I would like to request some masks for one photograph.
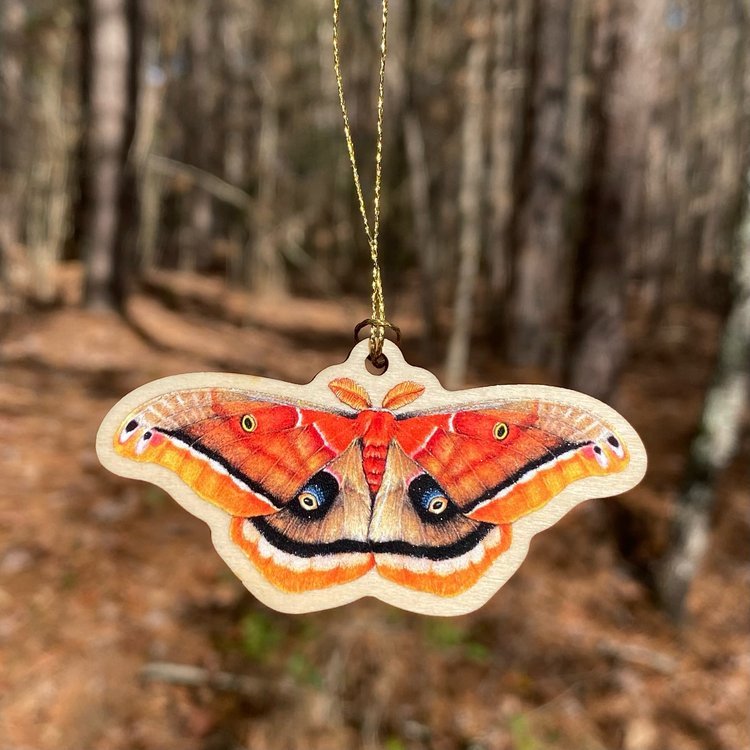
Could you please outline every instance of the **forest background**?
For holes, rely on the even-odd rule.
[[[249,596],[212,553],[206,528],[154,489],[107,475],[95,462],[94,433],[103,414],[122,394],[152,378],[186,371],[228,369],[304,382],[348,353],[354,325],[369,314],[369,255],[351,183],[332,62],[329,0],[0,0],[0,623],[0,748],[341,748],[519,750],[577,748],[740,750],[750,745],[746,704],[750,694],[750,443],[747,412],[750,311],[750,8],[748,0],[392,0],[386,92],[382,258],[389,318],[402,328],[407,359],[433,369],[452,387],[526,381],[566,384],[612,402],[643,435],[651,465],[644,483],[625,497],[586,504],[534,542],[528,561],[502,592],[476,614],[448,621],[409,615],[368,600],[335,612],[292,618],[268,611]],[[343,2],[344,83],[366,191],[372,185],[379,2]]]

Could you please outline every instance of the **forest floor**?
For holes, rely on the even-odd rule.
[[[154,487],[115,477],[98,466],[93,440],[102,415],[127,391],[153,378],[180,372],[226,368],[301,382],[347,355],[352,324],[367,316],[359,304],[338,300],[258,301],[224,291],[219,281],[161,280],[161,293],[134,297],[130,310],[135,327],[112,315],[85,313],[70,305],[17,318],[3,333],[0,356],[0,750],[228,750],[233,749],[366,750],[744,750],[750,746],[747,706],[750,695],[750,447],[747,440],[721,483],[710,552],[690,594],[685,625],[674,627],[617,554],[607,508],[623,507],[644,531],[643,556],[659,550],[713,360],[718,320],[697,310],[642,340],[631,358],[616,405],[641,433],[649,451],[650,468],[644,483],[621,500],[587,502],[534,540],[527,561],[501,592],[475,614],[449,620],[412,615],[368,599],[328,612],[292,617],[269,611],[245,591],[213,551],[207,528]],[[157,661],[206,668],[207,684],[189,687],[149,679],[143,669]],[[501,367],[479,344],[471,385],[508,381],[520,375]],[[218,671],[247,677],[223,690],[213,678]],[[408,333],[412,317],[406,308],[396,316]],[[406,346],[407,360],[420,361]]]

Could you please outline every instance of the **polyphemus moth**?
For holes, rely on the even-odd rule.
[[[583,499],[612,495],[630,489],[642,478],[647,463],[644,448],[633,428],[611,408],[583,394],[546,386],[499,386],[449,392],[429,372],[407,365],[395,344],[384,342],[389,368],[378,376],[365,368],[368,342],[363,340],[345,363],[323,370],[310,384],[302,386],[250,376],[203,373],[165,378],[143,386],[122,399],[104,419],[96,442],[100,460],[113,472],[159,485],[210,526],[215,548],[244,583],[263,603],[285,612],[305,612],[336,606],[369,595],[414,612],[442,615],[466,613],[484,604],[523,562],[532,535],[548,527]]]

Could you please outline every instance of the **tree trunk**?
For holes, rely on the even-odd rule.
[[[428,360],[434,357],[434,346],[437,334],[435,297],[436,293],[436,275],[437,242],[432,222],[432,214],[430,204],[428,165],[423,131],[416,111],[410,109],[404,116],[404,140],[409,169],[409,183],[420,276],[423,327],[422,334],[422,346],[423,354]]]
[[[419,25],[422,18],[417,0],[410,0],[407,6],[405,32],[401,38],[405,50],[403,72],[406,104],[403,119],[403,132],[404,146],[407,163],[412,218],[420,279],[420,291],[422,306],[422,353],[427,361],[434,360],[437,336],[436,311],[438,241],[434,225],[434,216],[430,193],[430,174],[427,150],[420,114],[418,57],[421,50]]]
[[[494,53],[492,79],[492,107],[490,115],[490,163],[488,179],[489,216],[487,244],[490,267],[490,291],[497,304],[492,306],[501,310],[505,306],[498,301],[504,300],[510,280],[510,264],[511,250],[509,233],[514,206],[513,186],[516,125],[519,101],[520,75],[514,64],[514,20],[516,3],[512,0],[497,0],[494,21]]]
[[[489,17],[489,0],[481,0],[478,13],[474,19],[475,35],[471,43],[467,60],[465,110],[462,131],[462,170],[459,194],[460,227],[459,246],[459,263],[452,329],[448,345],[445,373],[446,384],[450,388],[460,387],[465,380],[470,346],[475,291],[481,251],[485,145],[484,128],[486,101],[487,67],[489,47],[487,28]]]
[[[642,215],[638,217],[640,224],[645,226],[640,250],[643,282],[640,291],[639,310],[654,325],[662,317],[666,296],[666,283],[670,269],[671,251],[676,245],[674,233],[676,221],[676,194],[682,187],[682,181],[674,178],[675,164],[678,160],[675,151],[675,114],[682,81],[682,72],[671,58],[675,55],[663,38],[655,37],[663,45],[662,53],[655,63],[658,67],[657,90],[651,103],[651,116],[644,139],[645,174],[643,180]],[[644,5],[644,10],[656,24],[668,12],[669,0],[658,0]],[[643,64],[648,66],[651,60],[646,59]]]
[[[155,32],[153,16],[144,15],[143,23],[146,28],[146,36],[142,44],[142,63],[145,70],[152,70],[151,75],[144,77],[139,96],[137,130],[131,153],[138,180],[140,219],[138,223],[137,254],[137,267],[139,273],[147,272],[157,265],[159,258],[158,252],[163,215],[162,210],[164,179],[150,164],[150,155],[159,152],[162,138],[160,124],[164,114],[163,110],[166,90],[166,78],[160,66],[159,38]]]
[[[189,65],[189,74],[186,92],[185,111],[190,113],[185,122],[185,150],[184,161],[210,173],[221,172],[216,153],[216,122],[215,118],[217,82],[212,70],[212,4],[205,0],[199,0],[193,8],[187,44],[187,54]],[[182,269],[191,270],[205,268],[210,258],[214,216],[213,196],[194,185],[186,198],[184,226],[181,235],[179,265]]]
[[[251,81],[247,71],[249,50],[243,32],[243,24],[247,19],[242,15],[240,4],[233,1],[225,0],[221,4],[221,37],[223,57],[222,75],[224,82],[222,99],[223,155],[223,176],[231,184],[246,187],[249,178],[248,151],[248,126],[252,105],[250,94]]]
[[[750,386],[750,170],[746,182],[746,201],[736,245],[733,301],[721,340],[714,380],[706,395],[699,430],[691,445],[683,489],[677,500],[676,514],[673,522],[670,546],[659,568],[656,578],[657,591],[665,609],[676,621],[682,617],[689,587],[699,567],[708,544],[710,522],[715,500],[715,483],[718,475],[728,464],[736,450]]]
[[[28,165],[25,188],[24,234],[31,275],[30,295],[37,304],[49,305],[55,302],[57,295],[56,272],[66,237],[69,202],[68,178],[69,162],[69,138],[64,106],[64,78],[66,45],[59,35],[45,35],[37,46],[32,72],[35,82],[28,107],[26,140],[33,157]]]
[[[23,121],[22,109],[23,99],[23,28],[26,21],[25,3],[20,0],[5,0],[0,6],[0,260],[19,239],[20,193],[18,186],[20,174],[19,123]]]
[[[85,306],[94,309],[122,309],[125,301],[129,248],[124,233],[127,227],[135,227],[133,212],[135,208],[134,179],[128,172],[128,154],[134,135],[138,76],[137,31],[138,9],[136,0],[86,0],[84,8],[88,18],[82,43],[89,48],[86,55],[91,67],[84,105],[85,115],[85,144],[83,150],[82,179],[88,183],[81,191],[88,198],[81,218],[82,226],[79,235],[86,267],[84,298]]]
[[[279,108],[275,83],[267,78],[273,74],[269,63],[264,78],[262,95],[260,133],[258,143],[258,192],[255,231],[255,245],[251,256],[249,286],[254,292],[272,295],[285,293],[287,287],[285,270],[280,245],[280,233],[277,229],[277,195],[280,127],[279,116]]]
[[[569,298],[568,261],[569,244],[566,229],[567,194],[565,169],[566,165],[564,139],[567,90],[571,4],[568,0],[537,1],[531,89],[530,136],[526,165],[523,169],[525,199],[520,212],[518,228],[519,242],[518,257],[511,306],[508,354],[513,363],[558,368],[561,361],[566,306]]]
[[[589,154],[578,157],[581,163],[586,162],[590,168],[580,171],[588,183],[579,197],[583,212],[580,218],[581,229],[572,302],[572,324],[568,350],[566,381],[569,387],[580,390],[603,400],[610,399],[615,389],[625,355],[625,332],[624,328],[626,281],[624,277],[624,249],[620,238],[621,200],[617,163],[612,157],[610,142],[611,99],[618,65],[620,41],[614,0],[600,3],[600,14],[596,23],[593,50],[593,73],[589,87],[593,93],[593,100],[586,106],[585,118],[589,123]]]
[[[137,134],[141,104],[143,45],[145,37],[145,15],[143,0],[126,0],[126,15],[128,38],[127,85],[123,143],[121,155],[121,176],[118,206],[118,224],[115,242],[114,262],[114,277],[115,297],[119,302],[119,308],[123,309],[130,286],[137,258],[141,210],[142,173],[145,165],[136,152]],[[150,140],[148,134],[144,132],[144,139]]]

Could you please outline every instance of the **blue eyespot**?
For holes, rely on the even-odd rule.
[[[302,487],[289,507],[298,515],[308,518],[322,517],[330,509],[332,502],[337,496],[339,492],[339,484],[335,477],[326,471],[321,471],[315,475]]]
[[[408,491],[409,497],[415,509],[423,521],[430,523],[441,522],[456,515],[459,511],[446,493],[431,476],[425,473],[419,475],[410,483]]]

